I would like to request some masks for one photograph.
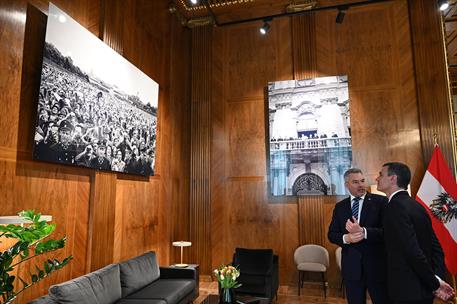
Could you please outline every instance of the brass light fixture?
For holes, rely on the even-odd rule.
[[[214,24],[214,20],[213,20],[212,16],[205,16],[203,17],[188,19],[185,25],[189,28],[193,28],[201,26],[211,25]]]
[[[306,0],[308,1],[303,1],[296,3],[294,2],[286,6],[286,12],[290,13],[293,12],[297,12],[310,10],[316,6],[317,5],[317,1],[313,0]]]

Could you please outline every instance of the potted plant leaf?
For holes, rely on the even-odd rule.
[[[21,277],[11,274],[17,266],[26,261],[47,253],[63,248],[65,245],[66,237],[56,240],[47,238],[56,228],[56,224],[48,224],[45,220],[41,220],[41,214],[37,214],[31,210],[21,211],[18,215],[29,223],[22,225],[10,224],[6,226],[0,226],[0,238],[8,238],[18,240],[10,247],[0,253],[0,304],[8,304],[13,302],[20,293],[47,277],[52,273],[62,268],[68,264],[73,256],[69,256],[60,261],[57,259],[48,259],[39,265],[35,264],[35,270],[30,272],[29,277]],[[21,282],[15,284],[16,278]]]

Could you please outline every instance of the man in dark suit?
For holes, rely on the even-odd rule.
[[[382,223],[383,214],[387,201],[385,197],[373,194],[367,193],[365,179],[361,170],[356,168],[352,168],[345,172],[344,177],[346,186],[351,196],[339,202],[335,206],[328,232],[328,239],[342,248],[342,275],[346,289],[348,304],[366,304],[366,290],[370,294],[373,304],[383,304],[388,302],[387,295],[383,238]]]
[[[377,188],[388,196],[389,202],[385,211],[383,225],[387,256],[388,287],[390,299],[395,303],[432,304],[434,296],[446,300],[454,295],[454,291],[443,279],[445,274],[444,254],[433,230],[430,217],[422,205],[410,197],[406,190],[411,178],[410,170],[404,163],[385,163],[377,179]]]

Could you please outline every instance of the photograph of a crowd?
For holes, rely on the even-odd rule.
[[[157,121],[158,85],[146,75],[56,7],[50,4],[38,100],[37,120],[34,141],[33,157],[37,160],[82,166],[96,169],[144,175],[149,176],[154,175]]]

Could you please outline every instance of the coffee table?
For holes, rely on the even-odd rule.
[[[258,304],[269,304],[270,302],[269,298],[264,298],[251,296],[239,295],[241,296],[236,296],[237,302],[235,303]],[[203,304],[219,304],[219,295],[209,295],[200,303]]]

